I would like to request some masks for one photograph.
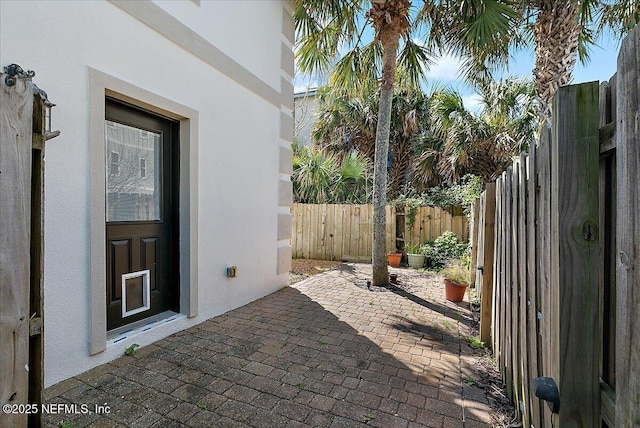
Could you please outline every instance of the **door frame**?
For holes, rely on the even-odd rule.
[[[198,204],[198,111],[121,80],[93,68],[89,69],[89,167],[90,261],[90,299],[89,354],[93,355],[107,350],[106,293],[106,273],[105,158],[105,103],[107,97],[179,122],[179,189],[178,214],[179,234],[178,265],[180,281],[180,313],[193,318],[198,314],[197,263],[198,226],[197,220]]]

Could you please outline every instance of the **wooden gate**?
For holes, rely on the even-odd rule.
[[[0,262],[0,364],[0,403],[3,407],[0,417],[0,427],[42,426],[41,409],[44,374],[43,305],[43,274],[44,270],[43,247],[44,144],[46,140],[59,134],[48,130],[47,112],[53,105],[48,102],[46,94],[31,82],[32,72],[26,72],[13,64],[0,73],[0,194],[2,198],[0,205],[0,240],[2,244]],[[24,408],[25,403],[32,407]]]
[[[530,153],[521,156],[496,182],[495,229],[493,243],[488,237],[487,226],[489,187],[479,205],[478,248],[478,266],[483,259],[486,276],[487,254],[493,257],[493,295],[483,293],[481,320],[491,320],[489,328],[481,323],[482,338],[491,344],[509,394],[525,427],[635,427],[640,426],[640,215],[640,186],[637,181],[640,163],[640,25],[623,41],[618,60],[618,70],[611,80],[600,85],[595,82],[561,88],[554,99],[552,127],[542,131],[539,142],[531,147]],[[547,384],[557,386],[558,409],[537,397],[532,387],[535,378],[548,377]]]

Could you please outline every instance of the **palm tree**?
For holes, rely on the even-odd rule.
[[[419,191],[424,189],[424,181],[433,182],[432,171],[436,171],[439,176],[450,184],[457,182],[466,174],[471,174],[481,177],[484,182],[493,181],[512,161],[514,156],[527,149],[534,137],[538,114],[533,83],[527,80],[510,78],[502,81],[486,84],[479,88],[481,99],[481,110],[477,113],[471,112],[464,106],[460,95],[449,89],[440,90],[432,95],[430,101],[431,129],[435,141],[416,157],[414,167],[414,188]]]
[[[432,48],[445,46],[460,53],[478,58],[471,64],[493,63],[506,57],[508,45],[516,15],[507,0],[422,0],[416,10],[411,11],[411,0],[296,0],[294,14],[298,39],[296,56],[298,67],[304,73],[326,72],[333,60],[338,57],[341,49],[348,49],[334,68],[329,85],[360,91],[363,86],[377,86],[379,91],[378,117],[376,127],[373,197],[374,208],[372,257],[374,285],[388,285],[385,234],[385,214],[390,123],[393,94],[397,66],[405,71],[417,88],[430,59]],[[361,43],[366,25],[370,25],[376,38],[368,44]],[[426,44],[413,42],[420,32],[428,33]]]
[[[374,163],[375,137],[377,124],[378,92],[352,96],[338,90],[326,88],[320,92],[318,107],[318,118],[312,130],[313,140],[325,151],[336,154],[341,157],[353,149],[366,156]],[[387,188],[387,199],[394,199],[401,193],[408,182],[415,146],[421,139],[425,129],[428,129],[427,98],[422,91],[406,90],[397,90],[393,94],[389,142],[389,182]]]
[[[293,143],[293,170],[292,179],[294,202],[318,204],[325,203],[354,203],[361,204],[371,202],[371,162],[364,156],[353,150],[345,154],[341,159],[332,153],[328,154],[316,148]]]
[[[616,0],[614,1],[602,1],[599,9],[597,18],[598,24],[597,31],[602,32],[609,29],[615,36],[621,39],[640,22],[640,3],[636,0]]]
[[[537,98],[541,106],[541,116],[543,120],[549,121],[551,117],[551,101],[559,87],[569,83],[577,59],[588,61],[588,50],[597,35],[608,29],[621,38],[640,21],[640,3],[636,0],[615,0],[611,1],[595,0],[534,0],[525,3],[522,10],[524,19],[525,38],[533,36],[536,56],[534,74]],[[516,45],[523,39],[515,38]],[[533,28],[529,23],[533,20]]]

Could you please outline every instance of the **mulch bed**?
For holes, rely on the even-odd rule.
[[[303,280],[311,276],[323,273],[329,270],[334,269],[342,264],[342,262],[338,261],[315,260],[311,259],[292,259],[292,266],[290,274],[290,283],[292,284]]]

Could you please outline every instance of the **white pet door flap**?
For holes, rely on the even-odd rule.
[[[122,318],[127,317],[150,309],[150,269],[141,271],[123,274],[121,282],[122,290]]]

